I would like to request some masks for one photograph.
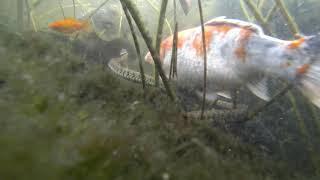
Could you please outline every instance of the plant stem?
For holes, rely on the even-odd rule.
[[[257,4],[258,9],[261,10],[263,7],[265,3],[265,0],[260,0]]]
[[[66,18],[63,7],[60,0],[58,0],[58,3],[61,11],[64,19],[66,19]]]
[[[251,16],[249,14],[245,6],[244,1],[245,0],[240,0],[240,7],[243,13],[247,19],[248,20],[251,22],[253,21]]]
[[[290,14],[289,13],[283,1],[281,0],[275,0],[276,3],[279,8],[281,13],[288,23],[290,29],[293,34],[294,35],[300,34],[299,33],[299,29],[297,25]]]
[[[134,3],[133,4],[131,0],[121,0],[121,2],[125,4],[136,24],[139,30],[142,35],[145,42],[149,50],[157,69],[162,80],[167,93],[171,100],[176,101],[176,97],[173,91],[172,90],[167,78],[165,75],[164,71],[163,71],[158,52],[156,50],[153,46],[153,42],[151,37],[149,33],[145,28],[145,26],[141,19],[141,17],[137,8]]]
[[[98,7],[94,10],[92,11],[88,17],[88,19],[89,19],[103,7],[109,0],[105,0],[102,4],[98,5],[100,6]]]
[[[174,29],[173,42],[171,58],[170,68],[169,75],[169,80],[170,80],[176,76],[177,76],[177,51],[178,33],[178,26],[176,10],[176,0],[173,0],[174,12],[174,22],[175,26]]]
[[[265,19],[265,21],[266,23],[270,21],[270,20],[274,15],[278,9],[277,3],[276,5],[275,3],[273,6],[269,11]]]
[[[244,1],[249,8],[253,14],[255,18],[261,25],[266,32],[267,34],[271,35],[272,33],[272,32],[269,26],[268,25],[265,21],[261,13],[257,7],[255,6],[251,0],[244,0]]]
[[[76,1],[72,0],[73,2],[73,15],[76,20],[76,11],[75,2]]]
[[[121,2],[123,10],[127,19],[131,32],[134,42],[138,58],[139,62],[139,67],[141,76],[143,91],[144,89],[144,96],[146,93],[146,87],[144,71],[142,62],[142,58],[139,44],[138,39],[135,33],[134,28],[132,23],[130,14],[129,14],[128,10],[124,4],[122,3]]]
[[[158,12],[160,12],[160,10],[154,3],[149,0],[147,0],[147,1],[153,9],[157,11]],[[173,32],[169,22],[167,18],[165,18],[165,22],[169,30],[171,35],[173,34]]]
[[[27,23],[28,29],[30,26],[31,19],[30,16],[31,11],[28,0],[25,0],[25,4],[27,13]]]
[[[160,55],[160,49],[162,37],[163,27],[166,11],[168,0],[162,0],[160,12],[159,16],[158,25],[157,33],[156,38],[156,50]],[[156,87],[159,87],[159,74],[156,68],[155,69],[154,73],[155,79],[155,83]]]
[[[200,17],[201,24],[202,38],[202,44],[204,59],[204,74],[203,91],[203,97],[202,101],[201,114],[200,118],[203,119],[204,115],[205,107],[206,94],[207,82],[207,57],[206,46],[205,31],[203,17],[203,13],[202,9],[201,0],[198,0],[199,13]]]
[[[24,25],[24,17],[23,19],[24,11],[24,5],[22,0],[17,0],[17,26],[19,31],[23,31]]]

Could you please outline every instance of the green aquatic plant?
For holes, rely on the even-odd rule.
[[[25,23],[24,20],[24,14],[23,16],[24,8],[24,2],[21,0],[17,0],[17,29],[19,29],[19,31],[23,31]]]
[[[286,7],[283,1],[281,0],[274,0],[279,8],[281,13],[286,20],[287,24],[288,22],[289,28],[291,31],[293,35],[298,35],[300,32],[298,26],[293,19],[293,18],[289,13],[289,12]]]
[[[146,86],[144,70],[143,66],[143,62],[141,54],[140,46],[138,40],[138,39],[134,30],[134,28],[131,19],[130,15],[125,5],[122,3],[123,10],[125,14],[127,20],[131,31],[135,46],[138,59],[139,63],[139,67],[141,79],[142,87],[144,91],[145,94],[146,92]]]
[[[161,7],[159,15],[158,25],[155,43],[155,49],[157,52],[159,56],[160,54],[160,49],[162,38],[163,26],[165,18],[166,11],[168,2],[168,0],[163,0],[161,3]],[[155,64],[154,68],[154,72],[155,82],[156,87],[159,87],[159,73]]]
[[[244,1],[249,8],[253,14],[255,18],[263,28],[266,32],[267,34],[271,35],[272,33],[272,31],[263,17],[262,13],[259,10],[254,4],[251,0],[242,0]],[[246,14],[247,14],[245,9],[243,7],[243,9],[245,13]],[[249,17],[248,15],[245,16]],[[243,1],[241,0],[239,0],[241,1]],[[248,20],[250,20],[249,18]]]
[[[157,6],[158,5],[156,5],[150,0],[146,0],[154,10],[160,14],[160,10],[161,11]],[[173,32],[170,24],[167,18],[165,18],[165,22],[169,30],[170,34],[174,33]]]
[[[62,15],[65,20],[66,18],[63,7],[60,0],[58,0],[58,2]],[[75,7],[74,3],[73,6]]]
[[[316,147],[311,141],[311,137],[306,124],[306,120],[303,117],[299,109],[297,101],[291,90],[293,86],[289,84],[283,89],[275,96],[274,96],[272,100],[257,109],[250,114],[248,119],[253,119],[253,117],[263,110],[282,96],[287,94],[290,101],[295,114],[300,133],[304,139],[304,141],[310,154],[312,163],[316,169],[316,173],[318,174],[320,173],[319,166],[319,155],[317,154]],[[268,27],[270,22],[270,20],[273,13],[278,9],[284,18],[284,19],[288,25],[290,31],[293,37],[300,34],[300,31],[297,24],[294,19],[290,14],[286,6],[282,0],[273,0],[276,2],[269,11],[265,19],[260,18],[255,15],[259,14],[263,14],[258,9],[254,8],[251,0],[246,0],[248,6],[252,10],[255,17],[261,24],[265,22]],[[317,121],[318,114],[316,113],[314,108],[312,104],[308,103],[308,109],[310,110],[314,120]],[[320,131],[319,126],[314,127],[319,134]],[[314,123],[318,124],[319,122]]]
[[[203,89],[203,96],[202,101],[201,114],[200,119],[202,119],[204,118],[205,106],[206,99],[207,81],[207,51],[206,47],[205,30],[204,25],[203,14],[201,0],[198,0],[198,6],[200,18],[201,25],[202,39],[202,47],[203,51],[204,69]]]
[[[272,157],[272,152],[259,150],[260,144],[253,146],[243,142],[241,138],[214,126],[212,121],[187,119],[179,113],[179,108],[156,89],[150,88],[151,92],[147,93],[145,99],[140,86],[119,80],[99,64],[84,60],[72,53],[66,43],[60,43],[49,34],[41,32],[37,33],[27,32],[21,35],[0,31],[0,54],[2,58],[0,69],[0,78],[1,82],[0,93],[0,144],[2,148],[0,156],[0,173],[2,178],[11,179],[147,179],[227,179],[318,179],[311,170],[306,173],[299,169],[290,168],[288,163]],[[241,129],[241,125],[236,123],[231,125]],[[314,161],[319,160],[314,156]],[[293,137],[292,141],[298,140]],[[307,144],[298,144],[302,146]]]
[[[153,42],[151,37],[148,32],[145,28],[144,24],[141,20],[138,9],[135,6],[130,0],[123,0],[122,3],[124,3],[128,9],[137,25],[143,37],[145,42],[148,47],[149,51],[150,52],[152,56],[156,67],[162,80],[167,93],[170,98],[175,101],[176,99],[176,97],[173,91],[163,70],[159,59],[159,55],[155,48],[153,46]]]
[[[174,28],[173,41],[173,45],[171,57],[171,61],[169,71],[169,80],[170,80],[175,77],[177,77],[177,55],[178,33],[178,28],[177,13],[176,4],[176,0],[173,1],[174,13]]]

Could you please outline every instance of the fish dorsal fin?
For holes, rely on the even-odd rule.
[[[268,84],[268,80],[266,76],[261,79],[257,79],[253,80],[247,84],[248,89],[254,94],[260,98],[266,101],[269,101],[270,99],[270,94]]]
[[[220,25],[224,24],[234,26],[234,27],[238,27],[248,29],[258,34],[263,34],[263,31],[261,27],[255,24],[248,22],[240,20],[234,19],[228,19],[224,16],[222,16],[210,20],[205,23],[205,25],[210,26]]]

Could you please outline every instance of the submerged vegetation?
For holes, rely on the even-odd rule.
[[[112,73],[103,62],[94,60],[75,53],[70,42],[77,42],[77,39],[67,40],[54,33],[38,30],[48,20],[39,20],[47,16],[33,17],[43,1],[32,1],[28,10],[28,18],[24,18],[21,9],[22,4],[17,4],[18,11],[16,21],[0,13],[0,143],[1,147],[0,160],[0,179],[162,179],[318,179],[320,175],[320,123],[319,112],[293,89],[287,96],[278,96],[271,107],[262,106],[263,110],[251,121],[240,123],[225,123],[195,119],[185,117],[176,101],[168,100],[176,98],[168,81],[167,90],[170,98],[162,91],[155,87],[146,87],[123,80]],[[172,33],[170,23],[175,22],[173,18],[164,18],[165,8],[157,9],[152,0],[146,0],[145,4],[152,4],[150,12],[163,14],[159,21],[159,29],[153,29],[148,33],[145,28],[143,19],[135,13],[145,13],[131,7],[139,5],[138,1],[125,0],[123,9],[129,8],[125,14],[119,2],[117,6],[110,6],[117,18],[108,20],[117,33],[103,32],[100,28],[97,34],[103,39],[111,40],[132,31],[142,72],[141,55],[148,49],[140,43],[144,39],[156,62],[159,57],[159,45],[162,33],[157,33],[155,45],[152,38],[153,32],[163,32],[163,36]],[[283,36],[271,21],[272,13],[276,12],[284,15],[283,21],[290,25],[286,32],[297,33],[299,29],[290,14],[283,1],[277,0],[271,5],[262,0],[232,0],[227,3],[243,3],[239,13],[246,19],[259,22],[266,32]],[[77,3],[73,6],[62,4],[62,10],[66,7],[71,8],[69,14],[75,16],[80,13],[73,7],[80,7],[87,12],[92,12],[89,5],[81,1],[69,1]],[[246,91],[241,90],[240,101],[246,103],[252,110],[258,103]],[[190,23],[199,22],[199,9],[193,8],[186,17],[190,19]],[[106,22],[98,22],[93,15],[92,19],[95,29]],[[124,19],[131,16],[133,20],[129,30]],[[214,1],[203,1],[203,7],[208,9],[208,5]],[[179,29],[187,24],[176,17],[179,23]],[[168,0],[167,14],[171,12],[171,4]],[[204,19],[208,18],[208,11],[204,11]],[[17,23],[20,31],[13,31]],[[220,2],[214,2],[215,7],[220,7]],[[134,21],[139,27],[133,29]],[[137,37],[139,30],[143,37]],[[125,36],[130,42],[132,37]],[[174,24],[174,33],[178,26]],[[30,18],[29,23],[23,21]]]

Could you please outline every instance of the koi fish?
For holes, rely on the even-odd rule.
[[[79,20],[72,18],[67,18],[65,19],[56,21],[49,24],[48,27],[53,30],[56,31],[67,34],[70,34],[81,31],[89,31],[90,27],[89,21],[87,20],[85,21]]]
[[[313,103],[320,109],[320,34],[312,36],[306,36],[296,40],[291,41],[278,39],[264,34],[263,30],[257,25],[240,20],[220,18],[217,18],[205,23],[205,41],[207,52],[207,91],[210,97],[217,97],[218,92],[229,92],[245,85],[253,94],[266,101],[270,100],[270,90],[275,87],[270,86],[268,78],[277,77],[293,84]],[[177,76],[175,80],[178,86],[189,88],[196,91],[201,91],[203,84],[204,64],[203,55],[201,26],[185,30],[178,33],[177,52]],[[172,49],[172,35],[162,41],[160,51],[160,60],[167,76],[169,76],[170,65]],[[150,53],[148,53],[145,58],[146,62],[153,63]]]

